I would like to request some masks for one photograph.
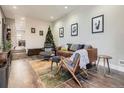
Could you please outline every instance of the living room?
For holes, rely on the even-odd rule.
[[[116,87],[124,87],[124,81],[123,83],[124,73],[124,60],[123,56],[124,52],[123,48],[124,46],[121,42],[124,38],[122,35],[124,34],[123,29],[124,22],[123,21],[124,11],[124,6],[118,5],[59,5],[44,5],[46,6],[40,5],[1,5],[0,18],[2,24],[0,24],[1,29],[0,34],[1,51],[3,52],[4,49],[6,49],[4,41],[5,37],[2,36],[3,32],[3,24],[7,25],[5,27],[6,31],[11,32],[11,46],[10,48],[12,52],[12,58],[8,81],[7,87],[12,88],[16,87],[19,88],[24,87],[28,88],[37,87],[56,88],[54,87],[61,88],[63,87],[68,88],[72,88],[89,87],[93,87],[97,88],[98,87],[102,88],[105,87],[109,88]],[[48,39],[47,40],[47,36],[53,35],[53,41],[55,45],[57,50],[55,51],[59,57],[64,56],[61,58],[65,57],[70,57],[74,51],[78,50],[79,45],[83,45],[83,48],[87,50],[89,59],[94,68],[87,72],[86,70],[87,77],[79,76],[80,81],[82,85],[75,80],[69,75],[62,74],[63,77],[59,76],[57,81],[55,74],[57,68],[58,70],[58,65],[62,65],[60,63],[54,62],[51,64],[51,59],[55,62],[57,58],[56,55],[54,57],[50,55],[49,60],[45,60],[41,57],[42,53],[41,53],[44,49],[45,43]],[[107,70],[109,65],[105,63],[105,69],[104,66],[104,60],[97,60],[100,58],[106,58],[109,62],[110,73],[108,74]],[[95,24],[99,19],[100,25],[100,29],[95,29],[94,26],[99,24]],[[72,52],[68,52],[69,43],[71,47]],[[65,54],[61,53],[58,55],[58,50],[64,51]],[[72,48],[72,44],[76,46],[76,48]],[[105,81],[109,83],[101,83]],[[98,68],[96,68],[99,61]],[[45,76],[44,72],[48,74]],[[102,81],[98,80],[96,79],[102,79]],[[100,73],[95,73],[98,71]],[[1,19],[5,19],[5,24],[4,20]],[[50,34],[47,33],[50,31]],[[50,66],[53,65],[53,67]],[[20,75],[17,74],[20,73]],[[45,56],[46,58],[46,53]]]

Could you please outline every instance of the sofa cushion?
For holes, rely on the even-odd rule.
[[[33,49],[28,49],[27,52],[28,56],[37,55],[39,55],[42,50],[41,48],[37,48]]]
[[[70,48],[70,51],[75,51],[81,49],[82,49],[86,46],[83,44],[72,44]]]
[[[84,49],[88,49],[93,47],[90,45],[86,45],[85,44]]]
[[[72,51],[66,51],[58,50],[57,53],[58,56],[70,57],[73,53]]]
[[[84,44],[79,44],[78,50],[79,49],[84,49],[85,44],[84,46]]]
[[[60,46],[55,48],[57,49],[55,50],[61,50],[62,47]]]
[[[61,48],[62,51],[67,51],[68,49],[68,45],[63,45]]]
[[[71,51],[75,51],[79,49],[79,44],[72,44],[70,48]]]
[[[67,48],[62,47],[61,50],[63,51],[67,51]]]
[[[71,43],[67,43],[68,47],[68,50],[69,52],[72,45]]]

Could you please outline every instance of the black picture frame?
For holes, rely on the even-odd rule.
[[[40,30],[39,33],[40,36],[43,36],[43,30]]]
[[[100,33],[104,32],[104,15],[98,15],[100,16],[93,17],[92,20],[92,33]]]
[[[62,37],[64,37],[64,27],[60,27],[62,28],[59,28],[59,35],[60,39]]]
[[[35,33],[35,28],[31,28],[31,33]]]
[[[71,24],[71,36],[78,36],[78,23],[73,23],[75,24]]]

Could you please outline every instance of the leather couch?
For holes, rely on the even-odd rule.
[[[91,64],[96,64],[97,56],[97,48],[90,47],[86,49],[88,53],[89,60]],[[56,54],[59,56],[70,57],[73,53],[75,51],[68,51],[70,50],[65,51],[61,50],[60,46],[58,49],[57,47]]]
[[[41,48],[37,48],[33,49],[28,49],[27,55],[30,56],[35,55],[39,55],[42,50],[43,52],[43,49]]]
[[[28,50],[27,53],[28,56],[38,55],[43,53],[44,55],[45,49],[52,48],[52,51],[55,51],[54,46],[53,44],[45,42],[45,44],[43,48],[39,48],[27,49]]]

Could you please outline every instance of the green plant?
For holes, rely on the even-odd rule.
[[[11,48],[11,41],[6,41],[5,48],[5,50],[10,50]]]
[[[2,51],[2,46],[0,44],[0,51]]]

